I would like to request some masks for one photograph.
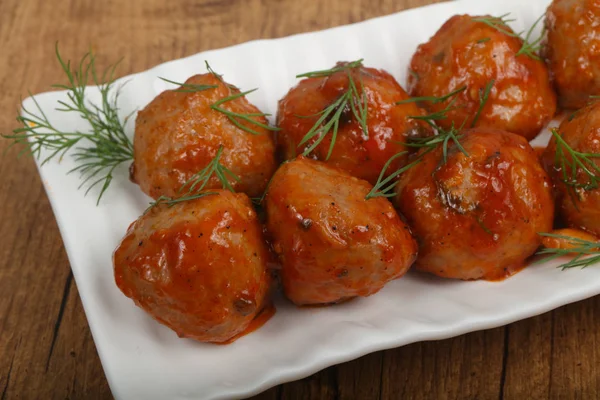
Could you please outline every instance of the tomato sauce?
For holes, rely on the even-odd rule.
[[[275,315],[276,311],[275,306],[271,304],[267,306],[253,319],[245,330],[226,341],[219,343],[214,343],[220,345],[225,345],[230,344],[242,337],[255,331],[260,328]]]

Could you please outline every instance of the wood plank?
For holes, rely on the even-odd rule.
[[[551,364],[549,387],[550,398],[557,399],[596,399],[600,397],[600,297],[596,297],[590,300],[569,305],[556,310],[553,317]]]
[[[504,353],[505,328],[476,332],[443,341],[419,343],[384,352],[383,371],[382,398],[391,399],[409,398],[414,399],[494,399],[499,397],[504,364]]]
[[[551,383],[551,361],[554,313],[547,313],[540,316],[513,324],[508,327],[507,342],[507,362],[506,377],[502,391],[505,399],[512,399],[516,400],[526,398],[533,400],[549,399],[549,390]]]

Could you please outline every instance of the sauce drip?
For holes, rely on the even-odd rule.
[[[233,337],[224,342],[218,343],[214,343],[220,345],[225,345],[230,344],[242,337],[255,331],[261,327],[270,319],[276,314],[276,308],[271,304],[265,307],[250,323],[246,329]]]
[[[504,280],[513,276],[524,269],[529,265],[533,263],[535,260],[532,256],[526,260],[521,264],[513,266],[506,268],[503,272],[491,277],[483,280],[491,282],[499,282]]]
[[[540,146],[533,146],[534,151],[538,158],[539,159],[541,160],[544,152],[546,149],[546,147]]]

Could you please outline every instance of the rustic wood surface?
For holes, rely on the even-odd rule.
[[[104,65],[124,56],[120,74],[141,71],[161,62],[254,39],[277,37],[336,26],[435,2],[431,0],[334,0],[312,1],[280,0],[186,0],[165,2],[160,0],[105,1],[85,0],[0,0],[0,132],[9,133],[16,125],[15,118],[20,98],[27,95],[27,90],[38,93],[62,78],[53,54],[54,42],[58,40],[65,55],[77,59],[91,46],[97,52],[99,65]],[[355,361],[329,368],[308,378],[276,387],[256,397],[260,399],[538,399],[600,399],[600,296],[506,327],[474,333],[443,341],[420,343],[369,355]],[[1,399],[105,399],[111,396],[90,332],[50,206],[32,160],[27,158],[17,159],[17,149],[11,149],[0,158],[0,383]],[[0,150],[5,150],[9,144],[2,139]]]

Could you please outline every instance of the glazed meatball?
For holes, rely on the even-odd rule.
[[[285,293],[290,300],[299,305],[335,303],[358,296],[367,296],[377,292],[388,282],[403,275],[409,268],[416,256],[417,247],[407,225],[401,220],[389,201],[382,197],[364,199],[371,189],[369,182],[353,177],[339,169],[320,162],[300,157],[293,161],[283,164],[274,176],[266,196],[267,229],[282,266],[281,276]]]
[[[367,113],[366,122],[368,136],[364,134],[361,124],[354,115],[349,104],[344,108],[339,119],[339,128],[331,156],[327,158],[333,134],[332,130],[328,132],[321,143],[309,154],[311,158],[327,162],[332,165],[344,169],[352,175],[374,184],[383,166],[389,158],[399,152],[409,150],[402,144],[412,137],[430,136],[433,132],[424,122],[409,118],[425,114],[415,103],[397,105],[395,103],[410,98],[404,90],[391,75],[384,71],[361,66],[350,68],[348,63],[338,63],[336,67],[343,69],[328,76],[303,79],[279,101],[278,114],[278,148],[284,159],[292,159],[306,150],[317,140],[318,136],[304,144],[300,145],[303,138],[321,117],[319,113],[331,106],[345,93],[349,90],[349,73],[359,92],[365,95],[367,100]],[[393,171],[407,162],[408,155],[397,159],[388,171]],[[361,82],[365,91],[361,91]]]
[[[554,211],[550,181],[531,147],[525,139],[512,133],[490,129],[476,128],[466,131],[460,142],[468,155],[459,150],[455,144],[449,145],[447,160],[443,161],[443,151],[441,147],[424,155],[421,162],[407,171],[400,179],[395,200],[400,211],[405,215],[419,242],[419,256],[416,262],[417,268],[443,277],[467,280],[482,279],[494,280],[508,276],[524,266],[525,259],[533,254],[541,242],[538,232],[547,232],[552,229]]]
[[[171,328],[181,337],[186,337],[205,342],[225,342],[243,332],[266,304],[271,278],[266,266],[269,259],[269,251],[262,233],[262,228],[247,196],[223,190],[210,190],[213,194],[194,200],[179,203],[171,207],[165,204],[155,206],[133,223],[113,256],[115,279],[122,292],[159,322]]]
[[[442,97],[458,89],[467,88],[455,96],[454,110],[447,113],[448,118],[438,120],[439,125],[448,130],[453,123],[457,128],[464,123],[467,128],[472,126],[488,85],[493,82],[488,97],[474,126],[500,129],[518,134],[529,140],[534,138],[551,119],[556,111],[556,97],[551,86],[548,72],[543,62],[532,58],[525,54],[517,55],[523,44],[522,40],[476,20],[489,17],[473,17],[466,15],[458,15],[449,19],[428,42],[419,46],[411,61],[408,79],[408,91],[413,97],[429,96]],[[428,103],[429,110],[433,112],[441,111],[448,106],[448,102],[440,102],[436,104]],[[500,26],[503,31],[512,32],[509,26]]]
[[[564,108],[578,109],[585,106],[589,99],[590,95],[600,95],[600,3],[596,0],[554,0],[547,10],[545,23],[546,27],[546,34],[541,53],[547,64],[559,96],[559,105]]]
[[[174,197],[178,194],[180,187],[196,173],[206,167],[215,156],[220,146],[224,147],[219,161],[239,177],[239,181],[230,177],[230,183],[236,191],[247,193],[251,198],[262,195],[270,178],[276,169],[274,140],[269,130],[244,121],[237,121],[260,134],[256,135],[239,128],[222,113],[210,108],[214,103],[231,95],[238,94],[239,90],[223,82],[218,76],[210,73],[194,76],[186,81],[185,85],[214,85],[218,87],[201,91],[190,91],[189,86],[184,86],[182,90],[169,90],[162,93],[141,111],[137,116],[134,141],[134,161],[132,171],[132,179],[138,183],[143,192],[154,198],[162,196]],[[220,107],[233,112],[243,114],[260,112],[257,108],[248,102],[244,96],[224,103]],[[205,189],[221,188],[221,182],[213,175]],[[265,117],[252,117],[262,123],[267,124]]]
[[[544,164],[552,179],[555,190],[557,208],[564,221],[569,226],[586,230],[600,236],[600,188],[591,186],[585,187],[593,183],[592,177],[585,173],[581,167],[576,168],[575,179],[572,179],[572,169],[569,165],[573,162],[566,149],[561,151],[565,154],[567,180],[563,175],[562,163],[556,159],[557,147],[557,139],[553,136],[543,156]],[[563,121],[556,132],[560,135],[563,141],[575,151],[582,153],[600,154],[600,103],[595,103],[573,114],[572,118],[568,118]],[[594,175],[595,179],[600,179],[600,173],[594,170],[591,162],[600,168],[600,158],[588,157],[589,162],[583,162],[587,169]]]

